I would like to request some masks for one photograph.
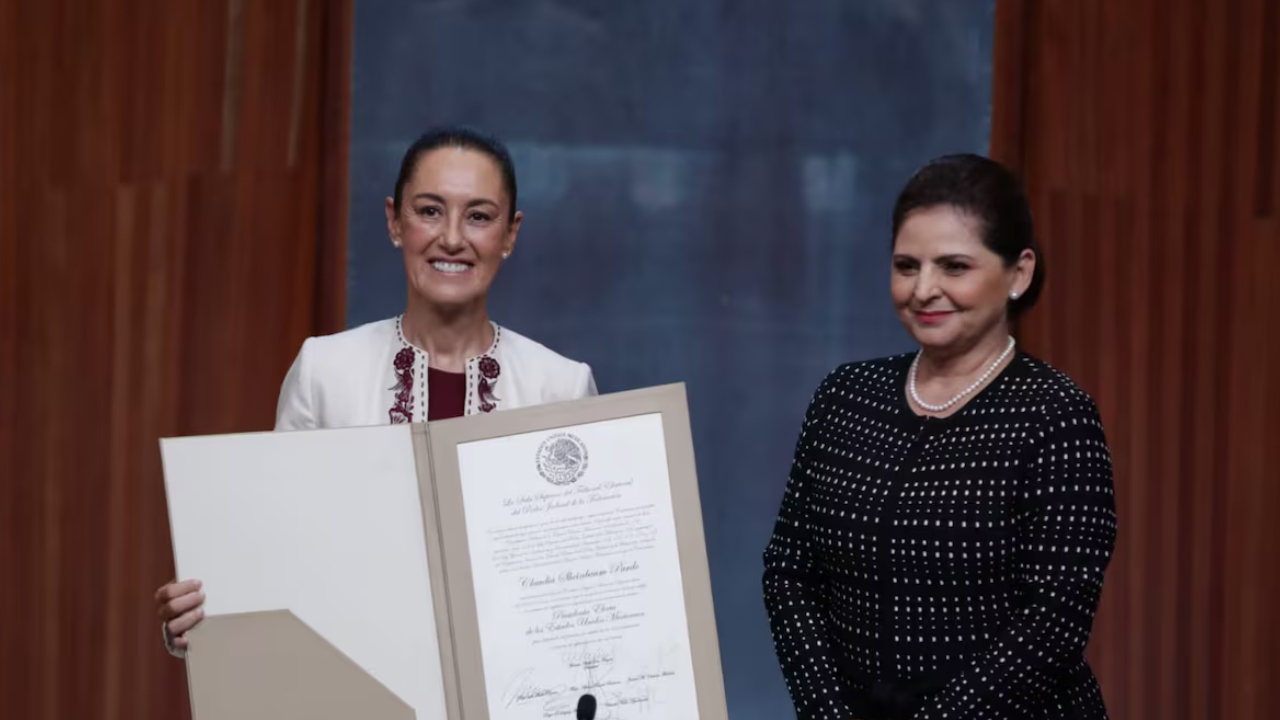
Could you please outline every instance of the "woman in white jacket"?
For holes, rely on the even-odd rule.
[[[453,127],[431,131],[419,138],[405,154],[393,196],[385,200],[386,225],[393,245],[402,252],[408,289],[404,314],[328,336],[307,338],[284,380],[277,407],[276,430],[346,427],[434,420],[581,398],[597,393],[591,369],[491,321],[485,308],[489,289],[501,265],[513,252],[523,214],[516,210],[517,190],[513,165],[509,153],[499,140],[468,129]],[[198,579],[167,584],[155,594],[167,648],[180,656],[187,646],[186,634],[202,619],[204,594]]]

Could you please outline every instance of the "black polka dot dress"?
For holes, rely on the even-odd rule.
[[[777,655],[799,720],[1104,720],[1107,716],[1099,688],[1084,654],[1117,533],[1111,461],[1099,415],[1092,399],[1061,372],[1021,352],[999,376],[954,415],[942,419],[917,416],[905,400],[905,382],[912,355],[841,366],[822,382],[806,414],[774,533],[765,553],[764,593]]]

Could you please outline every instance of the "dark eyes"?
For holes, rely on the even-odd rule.
[[[959,260],[944,260],[938,261],[937,266],[946,273],[954,275],[963,273],[970,269],[970,264]],[[904,258],[895,260],[893,264],[895,271],[904,274],[911,274],[919,271],[920,265],[918,261]]]
[[[418,209],[417,214],[423,218],[437,218],[443,216],[443,212],[440,207],[433,205],[428,205]],[[467,214],[467,220],[474,223],[486,223],[492,221],[493,217],[489,214],[481,211],[473,211]]]

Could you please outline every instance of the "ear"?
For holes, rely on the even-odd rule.
[[[510,222],[503,244],[503,258],[509,256],[514,250],[519,230],[521,226],[523,218],[523,212],[517,211]]]
[[[1013,274],[1011,288],[1011,292],[1019,296],[1024,295],[1033,280],[1036,264],[1036,256],[1033,250],[1024,248],[1012,270]]]
[[[393,198],[387,196],[384,203],[384,210],[386,218],[387,227],[387,231],[393,245],[398,248],[401,247],[399,220],[398,216],[396,212]]]

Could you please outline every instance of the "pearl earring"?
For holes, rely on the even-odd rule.
[[[1014,300],[1015,300],[1019,297],[1019,293],[1015,291],[1010,294],[1010,298]]]
[[[510,255],[511,254],[507,252],[503,252],[505,253],[502,253],[501,257],[503,260],[507,259]]]

